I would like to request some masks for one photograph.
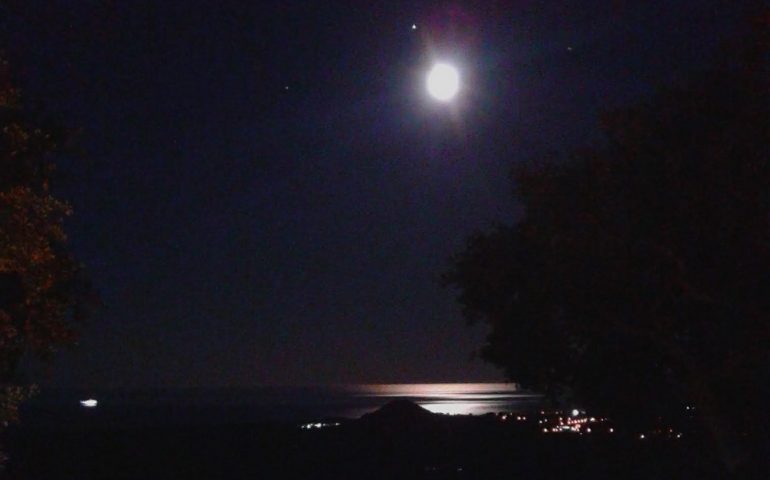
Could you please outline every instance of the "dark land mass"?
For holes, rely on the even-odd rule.
[[[336,479],[413,478],[626,479],[723,479],[715,459],[708,455],[692,433],[679,440],[664,438],[642,441],[629,434],[542,434],[536,419],[525,422],[505,422],[498,415],[472,416],[453,416],[433,414],[406,400],[396,400],[357,420],[325,419],[322,427],[302,427],[295,423],[285,423],[144,427],[130,427],[83,425],[42,426],[37,424],[17,427],[7,437],[11,459],[4,477],[14,479],[196,479],[332,478]],[[741,478],[762,478],[761,471],[746,472]]]

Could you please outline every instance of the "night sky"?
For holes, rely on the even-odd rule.
[[[513,163],[597,140],[597,112],[640,99],[655,87],[705,65],[746,14],[734,1],[695,0],[687,1],[341,2],[279,1],[22,1],[0,7],[2,37],[26,97],[80,132],[82,155],[60,159],[56,189],[77,211],[69,226],[72,245],[105,303],[85,327],[78,350],[59,356],[48,382],[67,386],[247,386],[271,384],[498,381],[501,373],[470,356],[483,340],[483,327],[467,328],[452,296],[437,280],[470,233],[498,222],[513,222],[523,213],[512,194],[508,174]],[[460,69],[462,89],[456,101],[441,105],[426,94],[424,80],[434,58],[450,60]]]

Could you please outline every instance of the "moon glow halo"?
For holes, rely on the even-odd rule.
[[[445,63],[436,63],[432,68],[428,74],[426,83],[429,94],[435,99],[442,102],[448,102],[456,96],[459,90],[460,84],[459,74],[456,68],[449,64]]]

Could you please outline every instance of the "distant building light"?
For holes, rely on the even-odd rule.
[[[81,406],[88,408],[92,408],[97,407],[98,403],[99,402],[95,399],[90,398],[92,399],[81,400],[80,402]]]
[[[333,427],[341,426],[340,422],[326,423],[316,422],[312,422],[314,423],[309,423],[300,425],[300,429],[306,430]]]
[[[573,409],[571,413],[573,417],[577,417],[580,413],[578,409]]]

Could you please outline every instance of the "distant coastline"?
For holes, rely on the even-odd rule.
[[[323,386],[274,386],[243,388],[88,389],[45,389],[25,407],[26,417],[34,423],[38,418],[55,416],[64,422],[95,421],[144,424],[150,422],[203,423],[225,423],[235,421],[259,422],[264,421],[302,421],[328,417],[355,418],[375,410],[394,398],[407,398],[433,413],[478,415],[502,411],[529,411],[536,408],[540,395],[520,390],[516,384],[494,383],[423,384],[374,384]],[[80,403],[84,398],[92,398],[98,401],[98,406],[85,413]]]

